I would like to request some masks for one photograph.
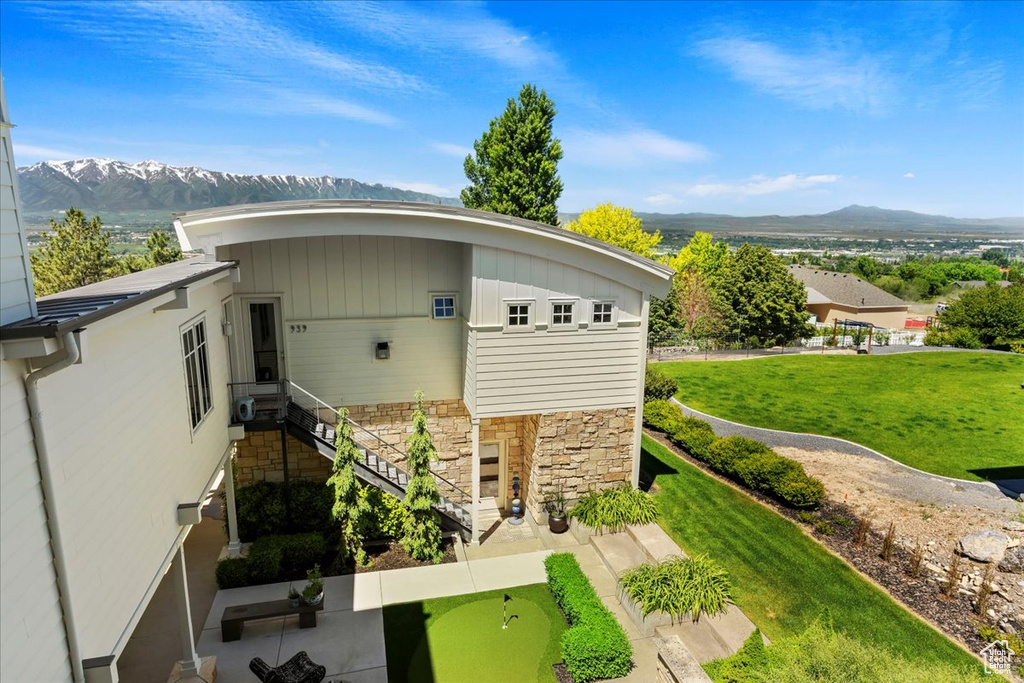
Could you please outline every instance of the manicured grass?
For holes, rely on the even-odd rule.
[[[870,646],[883,646],[908,659],[927,662],[943,662],[960,667],[977,665],[976,661],[933,628],[921,621],[806,535],[794,523],[730,487],[710,477],[646,435],[643,439],[643,469],[656,476],[661,525],[689,554],[707,554],[730,573],[736,603],[771,640],[801,634],[827,607],[837,629]]]
[[[468,681],[479,683],[514,681],[555,682],[552,665],[561,661],[560,643],[562,634],[568,627],[545,583],[502,590],[434,599],[420,602],[386,606],[383,613],[389,681],[431,682]],[[508,629],[502,629],[502,603],[505,593],[513,598],[507,603]]]
[[[724,419],[760,427],[828,435],[860,443],[915,468],[942,475],[973,480],[985,478],[971,471],[1017,466],[1024,463],[1024,396],[1024,357],[998,354],[938,352],[875,356],[828,356],[806,355],[740,361],[659,363],[655,366],[679,382],[678,398],[690,407]]]

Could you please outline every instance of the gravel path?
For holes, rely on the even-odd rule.
[[[711,416],[692,409],[673,398],[672,401],[681,406],[684,413],[709,421],[718,436],[742,435],[762,442],[774,448],[795,448],[809,451],[838,453],[883,463],[883,467],[872,467],[877,475],[875,484],[881,489],[908,501],[929,503],[941,506],[955,505],[970,506],[1001,514],[1012,513],[1016,507],[1009,495],[1020,496],[1024,490],[1024,480],[1012,480],[1007,482],[1012,488],[1006,493],[990,482],[975,482],[944,477],[914,469],[862,445],[832,437],[781,431],[743,425]]]

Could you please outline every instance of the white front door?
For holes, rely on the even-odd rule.
[[[480,443],[480,492],[481,498],[494,497],[499,508],[504,507],[505,503],[505,466],[504,449],[500,442]]]

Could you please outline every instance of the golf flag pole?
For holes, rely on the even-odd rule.
[[[508,622],[506,616],[506,608],[507,602],[513,599],[507,594],[503,594],[503,607],[502,626],[502,630],[507,629]]]

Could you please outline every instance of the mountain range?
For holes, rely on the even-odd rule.
[[[249,175],[212,171],[196,167],[177,167],[150,160],[133,164],[115,160],[94,158],[71,161],[49,161],[18,169],[22,205],[31,223],[46,224],[45,215],[73,206],[91,212],[143,212],[145,221],[169,220],[169,212],[248,203],[302,199],[375,199],[423,202],[459,206],[460,200],[333,176]],[[679,214],[637,213],[649,230],[690,232],[702,230],[714,233],[796,235],[867,235],[887,237],[907,234],[949,236],[981,235],[1024,237],[1024,218],[964,219],[854,205],[821,215],[738,217],[724,214],[692,213]],[[579,214],[559,214],[564,222]]]
[[[458,200],[376,184],[363,183],[352,179],[327,176],[314,177],[289,175],[246,175],[206,170],[196,167],[176,167],[153,161],[130,164],[116,160],[91,158],[71,161],[48,161],[17,169],[23,209],[27,211],[63,210],[71,206],[89,211],[126,211],[149,210],[183,211],[219,206],[296,199],[381,199],[458,205]]]

